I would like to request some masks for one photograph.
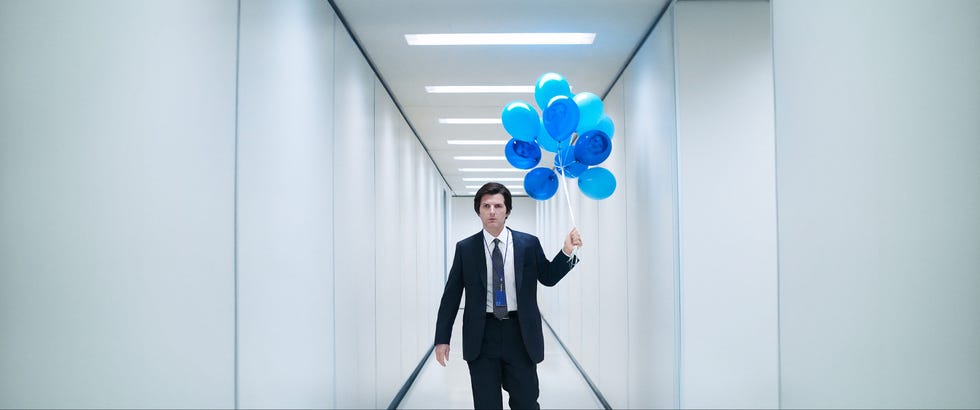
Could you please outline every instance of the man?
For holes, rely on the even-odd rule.
[[[469,365],[475,409],[503,408],[501,387],[509,392],[509,407],[537,409],[539,389],[536,365],[543,360],[544,353],[541,317],[537,302],[537,282],[552,287],[567,274],[579,259],[570,257],[574,247],[583,245],[578,230],[573,228],[565,239],[562,250],[550,262],[546,257],[539,241],[535,236],[506,228],[505,223],[512,209],[511,193],[505,186],[492,182],[484,185],[475,195],[474,208],[484,225],[482,231],[457,243],[453,262],[441,301],[436,324],[435,345],[436,359],[443,367],[448,359],[451,334],[462,294],[466,293],[463,321],[463,357]]]

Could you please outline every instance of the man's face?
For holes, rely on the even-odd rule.
[[[479,214],[484,228],[489,232],[494,233],[499,233],[503,229],[508,213],[504,201],[504,196],[501,194],[487,194],[482,197],[480,204],[480,210]]]

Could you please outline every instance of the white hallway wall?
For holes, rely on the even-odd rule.
[[[0,1],[0,174],[0,408],[139,407],[227,407],[235,404],[235,76],[237,11],[234,3],[183,1],[61,1]]]
[[[107,1],[85,2],[0,2],[0,119],[0,356],[0,407],[155,407],[188,408],[255,407],[385,407],[431,343],[435,306],[442,284],[446,206],[444,182],[326,2],[310,0],[272,1],[245,0],[237,2]]]
[[[784,407],[980,408],[980,166],[980,2],[971,0],[909,1],[814,2],[775,0],[772,5],[776,106],[782,397]]]
[[[573,179],[568,181],[571,209],[562,194],[539,205],[539,234],[546,249],[558,249],[563,236],[575,221],[583,237],[582,260],[557,287],[541,289],[543,314],[613,407],[673,407],[673,359],[674,355],[673,318],[673,231],[659,226],[665,219],[672,227],[673,201],[670,196],[654,198],[650,189],[637,189],[644,179],[636,176],[660,173],[675,174],[674,154],[659,149],[659,144],[671,142],[656,135],[674,135],[674,86],[672,56],[672,13],[661,21],[623,76],[637,80],[626,88],[620,80],[605,98],[605,111],[616,123],[611,156],[602,164],[617,177],[617,190],[611,197],[598,202],[583,197]],[[666,132],[648,132],[648,138],[630,138],[634,129],[653,129],[661,126]],[[672,184],[649,187],[673,192]],[[625,104],[626,99],[635,99],[636,105]],[[650,179],[650,181],[670,181],[674,178]],[[648,160],[656,155],[659,160]]]
[[[619,127],[613,139],[614,151],[605,164],[619,178],[614,196],[599,202],[585,198],[573,187],[573,210],[587,245],[583,250],[583,261],[559,288],[544,290],[552,297],[547,316],[613,407],[774,407],[778,405],[776,279],[772,91],[767,2],[680,2],[668,10],[605,100],[606,111]],[[564,200],[560,203],[543,205],[544,232],[558,232],[571,223]],[[749,189],[750,195],[731,195]]]
[[[665,15],[606,98],[606,110],[618,125],[612,157],[606,162],[620,181],[616,195],[592,205],[573,189],[573,207],[587,243],[597,247],[557,289],[545,289],[547,316],[614,407],[978,407],[980,378],[979,276],[978,177],[980,90],[979,2],[948,0],[924,7],[916,2],[805,2],[784,0],[771,3],[735,1],[680,1]],[[571,225],[564,200],[539,205],[539,233],[546,241]]]

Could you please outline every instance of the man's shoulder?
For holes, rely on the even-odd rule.
[[[469,237],[463,239],[457,242],[457,245],[465,247],[478,245],[482,246],[484,239],[483,230]],[[513,236],[514,240],[520,242],[533,241],[537,242],[538,238],[531,234],[511,229],[508,228]]]
[[[535,242],[539,241],[537,237],[531,234],[511,229],[512,234],[514,238],[515,242],[535,241]]]
[[[463,247],[472,246],[478,244],[482,244],[483,240],[483,234],[482,229],[481,231],[473,235],[463,239],[457,242],[457,245]]]

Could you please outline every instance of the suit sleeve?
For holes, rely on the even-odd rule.
[[[434,344],[448,344],[451,338],[453,325],[460,305],[463,289],[461,250],[460,245],[457,243],[453,262],[449,274],[439,308],[437,318],[435,338]]]
[[[538,276],[539,282],[546,286],[554,286],[577,264],[579,260],[576,256],[571,258],[565,255],[563,251],[559,250],[557,254],[550,262],[545,255],[539,241],[535,237],[533,247],[534,257],[536,260],[536,265],[539,269]]]

